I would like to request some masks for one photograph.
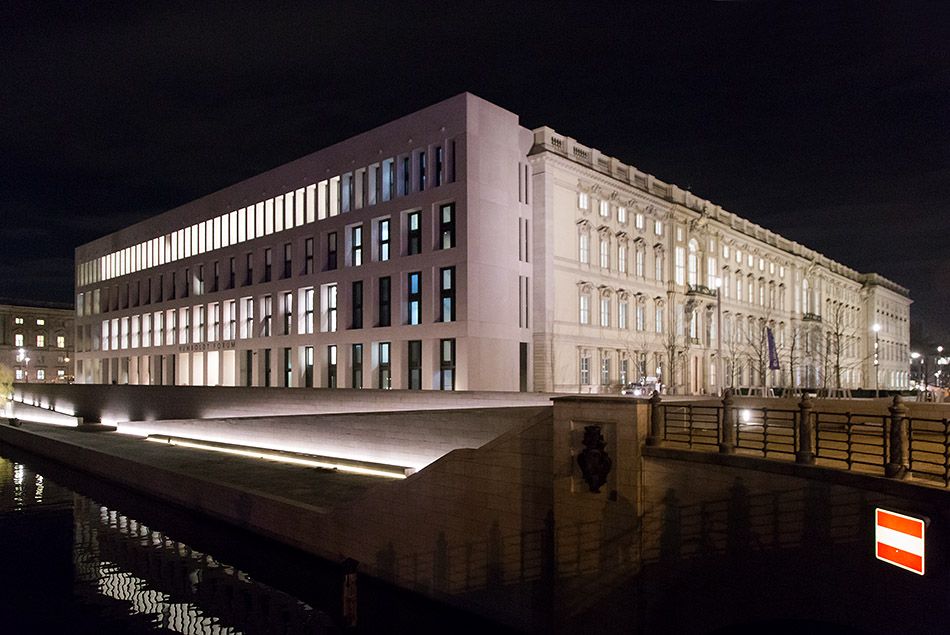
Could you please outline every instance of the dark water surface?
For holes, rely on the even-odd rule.
[[[256,634],[337,633],[343,580],[339,566],[141,496],[5,446],[0,446],[0,633],[7,635],[55,633],[117,633]],[[358,632],[362,633],[501,632],[499,628],[411,594],[360,577]]]

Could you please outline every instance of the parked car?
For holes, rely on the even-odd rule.
[[[632,382],[623,386],[620,393],[623,395],[638,397],[649,397],[656,390],[660,390],[661,384],[655,381],[644,381],[640,382]]]

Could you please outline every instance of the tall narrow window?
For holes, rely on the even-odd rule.
[[[253,253],[246,253],[246,263],[245,267],[246,273],[245,282],[245,286],[253,284]]]
[[[335,270],[337,267],[337,232],[329,232],[327,235],[327,263],[326,270]]]
[[[405,196],[410,193],[410,160],[408,156],[403,158],[402,167],[402,188],[401,195]]]
[[[456,320],[456,302],[455,267],[440,268],[440,285],[441,319],[442,322],[451,322]]]
[[[213,276],[211,292],[217,292],[219,289],[219,277],[220,273],[219,268],[219,262],[214,260],[213,267]]]
[[[440,206],[440,249],[446,249],[455,247],[456,242],[455,219],[455,207],[454,202]]]
[[[619,272],[624,274],[627,273],[627,246],[624,244],[620,244],[618,247],[618,256],[617,267]]]
[[[229,268],[228,285],[228,289],[232,289],[235,287],[236,275],[236,266],[235,257],[229,257]]]
[[[305,387],[312,388],[314,384],[313,381],[314,355],[314,350],[313,346],[306,346],[304,352],[305,356],[304,379],[304,383]]]
[[[421,231],[420,212],[416,211],[408,214],[408,239],[407,244],[408,248],[407,255],[412,255],[421,253],[422,238]]]
[[[268,348],[263,350],[264,356],[264,386],[269,388],[272,384],[271,374],[271,370],[272,356],[271,349]]]
[[[327,332],[337,332],[337,284],[331,284],[326,286],[326,299],[327,321],[326,328]]]
[[[421,272],[412,272],[408,274],[408,311],[407,322],[411,325],[416,325],[420,324],[421,295]]]
[[[314,252],[313,238],[305,238],[305,253],[304,274],[307,275],[312,274],[314,270],[313,266]]]
[[[254,337],[253,307],[254,303],[252,298],[246,298],[245,301],[244,324],[244,329],[243,338],[250,338]]]
[[[384,219],[379,221],[378,228],[378,259],[381,261],[388,261],[390,258],[390,219]]]
[[[362,226],[356,226],[351,228],[351,266],[360,266],[362,263]]]
[[[603,327],[610,327],[610,322],[609,318],[610,316],[610,299],[605,297],[601,297],[600,325]]]
[[[288,387],[292,387],[292,349],[286,346],[283,350],[283,367],[284,373],[283,382],[283,386]]]
[[[580,356],[580,385],[590,385],[590,356]]]
[[[437,146],[435,150],[435,186],[437,187],[443,185],[443,149],[441,146]]]
[[[292,325],[293,321],[292,302],[292,292],[285,292],[282,297],[283,325],[283,335],[291,335],[293,329]]]
[[[329,345],[327,351],[327,388],[337,388],[337,345]]]
[[[272,248],[265,248],[264,253],[264,269],[263,282],[270,282],[272,278]]]
[[[582,292],[580,296],[579,309],[579,323],[585,325],[590,323],[590,296],[586,293]]]
[[[312,334],[314,330],[314,288],[309,288],[304,291],[304,326],[306,334]]]
[[[227,331],[225,335],[225,339],[232,340],[237,338],[236,329],[237,318],[236,301],[234,300],[229,300],[226,305],[227,314],[226,317]],[[156,327],[158,330],[158,324],[161,320],[156,320]],[[156,316],[160,317],[161,313],[157,313]]]
[[[456,340],[454,339],[440,339],[440,390],[455,390],[456,384]]]
[[[391,325],[391,278],[387,276],[379,278],[378,289],[378,326],[383,327],[387,327]]]
[[[391,371],[390,360],[391,342],[380,342],[378,345],[378,372],[379,388],[384,389],[391,389]]]
[[[589,264],[590,260],[590,236],[586,231],[582,231],[579,235],[579,262],[582,264]]]
[[[420,390],[422,381],[422,344],[421,340],[410,340],[408,344],[408,388],[411,390]]]
[[[272,334],[272,296],[266,295],[263,299],[263,336],[267,337]]]
[[[292,247],[291,243],[286,243],[284,246],[284,259],[283,278],[290,278],[292,275]]]
[[[363,388],[363,371],[362,373],[363,349],[362,344],[358,343],[352,345],[351,350],[351,388]]]
[[[600,241],[600,264],[601,268],[608,269],[609,267],[609,249],[610,245],[608,239],[602,238]]]
[[[610,383],[610,357],[604,356],[601,361],[602,361],[601,368],[601,382],[602,386],[608,386]]]
[[[419,171],[419,191],[425,190],[426,184],[426,153],[424,150],[420,152],[419,157],[418,165]]]
[[[190,296],[191,286],[191,277],[189,268],[185,268],[184,273],[184,287],[182,297],[186,298]]]
[[[352,311],[351,322],[351,328],[355,329],[359,329],[363,328],[363,284],[362,280],[352,281],[351,294],[351,307]]]

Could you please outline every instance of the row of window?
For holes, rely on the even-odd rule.
[[[37,334],[35,337],[35,348],[46,348],[46,334]],[[25,347],[25,337],[23,333],[14,333],[14,347]],[[55,348],[66,349],[66,337],[63,335],[57,335],[55,338]]]
[[[29,370],[22,368],[15,368],[15,381],[29,381]],[[36,369],[34,377],[38,381],[45,381],[47,378],[45,369]],[[61,379],[65,377],[66,373],[65,369],[58,369],[56,372],[56,377]]]
[[[109,254],[81,264],[77,269],[77,285],[82,286],[107,280],[283,231],[406,195],[454,181],[454,142],[449,141],[447,147],[436,145],[430,149],[424,148],[309,185]]]
[[[626,225],[630,216],[628,207],[619,205],[612,205],[609,201],[601,199],[597,203],[598,215],[603,219],[611,219],[615,213],[617,222],[622,225]],[[579,192],[577,204],[579,209],[583,212],[589,212],[591,209],[592,200],[589,194],[585,192]],[[636,211],[633,215],[634,225],[638,230],[645,230],[647,222],[645,215]],[[664,226],[663,221],[654,219],[652,221],[654,235],[658,236],[663,236]]]
[[[275,278],[273,248],[265,247],[263,251],[262,267],[255,272],[255,253],[247,252],[239,264],[238,256],[230,256],[223,278],[219,260],[211,264],[210,278],[206,278],[205,264],[185,268],[181,277],[174,270],[167,275],[158,274],[153,290],[152,277],[126,284],[122,294],[119,285],[77,294],[77,314],[81,316],[181,298],[261,283],[271,282]],[[391,218],[375,220],[372,227],[374,239],[372,253],[368,252],[363,222],[345,228],[343,237],[336,231],[327,232],[323,237],[325,241],[321,266],[323,271],[337,270],[341,263],[351,267],[361,266],[369,258],[375,261],[389,261],[392,256]],[[441,250],[454,248],[456,244],[456,215],[454,203],[445,203],[438,207],[438,231],[436,248]],[[423,253],[421,210],[404,213],[405,255],[410,256]],[[309,275],[315,272],[314,238],[308,236],[304,241],[303,257],[299,275]],[[283,258],[280,279],[288,279],[295,275],[292,242],[283,245]],[[341,259],[341,246],[345,251]]]
[[[275,320],[275,295],[268,294],[257,299],[250,297],[162,311],[102,321],[99,329],[87,324],[78,330],[77,350],[109,350],[218,341],[278,335]],[[340,328],[338,283],[328,283],[318,288],[308,287],[295,292],[287,291],[277,295],[281,335],[312,334],[317,327],[322,332],[335,332]],[[455,322],[457,312],[457,291],[456,270],[455,266],[439,268],[435,285],[438,290],[438,304],[433,322]],[[413,325],[423,324],[423,271],[406,273],[402,324]],[[392,276],[383,276],[376,280],[376,309],[374,326],[387,327],[392,325],[394,299]],[[349,321],[344,328],[359,329],[364,327],[364,280],[352,281],[349,290]],[[259,306],[256,320],[255,304]]]

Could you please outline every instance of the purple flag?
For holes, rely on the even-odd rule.
[[[772,329],[767,327],[768,356],[769,354],[769,370],[780,370],[780,365],[779,358],[776,349]]]

